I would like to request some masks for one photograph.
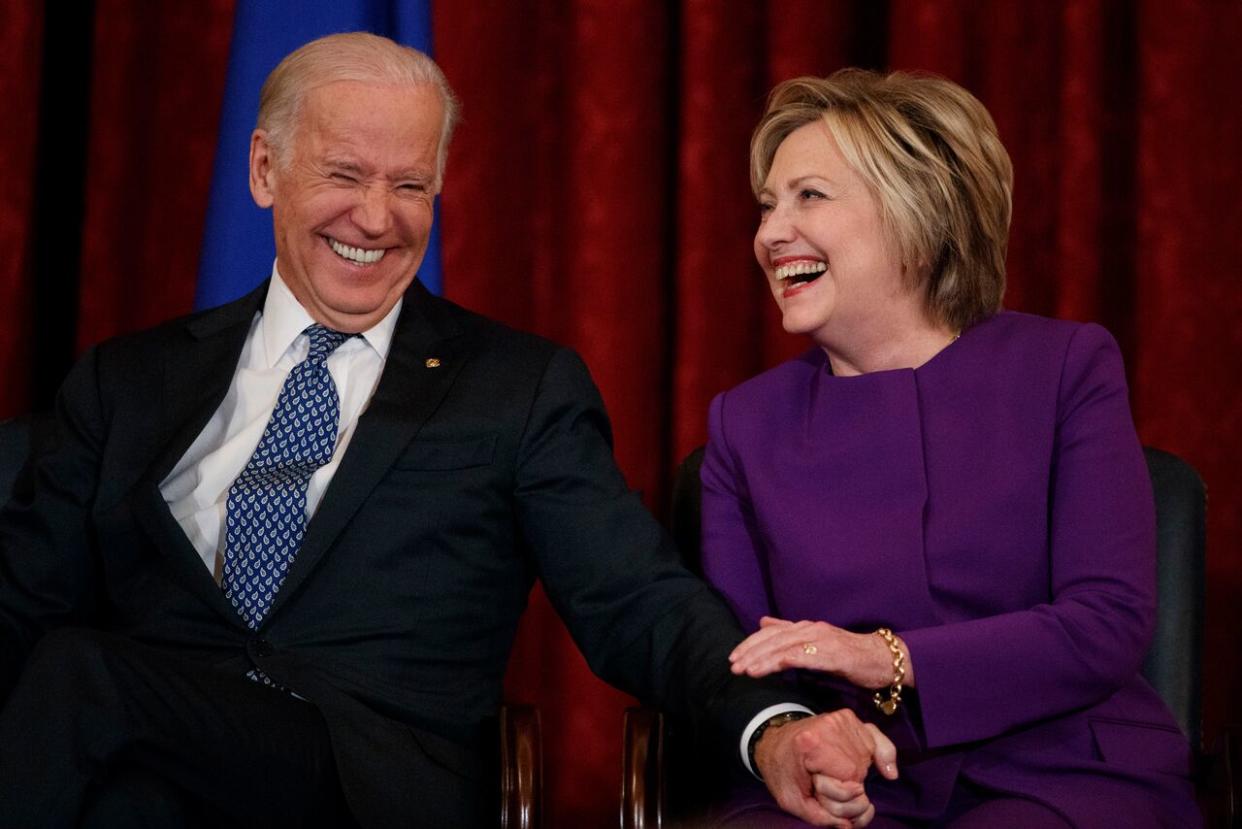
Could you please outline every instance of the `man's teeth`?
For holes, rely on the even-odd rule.
[[[778,267],[774,270],[775,277],[779,280],[789,279],[796,276],[821,273],[826,271],[827,266],[825,262],[802,261]]]
[[[371,264],[379,261],[386,254],[386,249],[367,250],[362,248],[349,246],[332,239],[328,239],[331,248],[340,256],[359,264]]]

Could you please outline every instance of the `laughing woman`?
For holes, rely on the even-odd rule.
[[[735,672],[761,675],[788,670],[828,708],[847,707],[886,732],[898,747],[901,778],[867,780],[875,827],[1186,827],[1200,823],[1189,779],[1189,748],[1170,714],[1138,673],[1153,629],[1155,537],[1152,492],[1129,410],[1121,357],[1104,329],[1000,310],[1011,205],[1012,167],[985,107],[963,89],[940,78],[846,70],[825,79],[801,78],[777,86],[752,141],[751,175],[762,214],[754,248],[788,331],[809,336],[812,350],[719,396],[711,405],[709,442],[703,469],[703,568],[753,634],[733,654]],[[723,823],[730,826],[793,826],[759,789],[738,792]]]

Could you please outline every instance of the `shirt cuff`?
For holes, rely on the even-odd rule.
[[[758,779],[763,780],[750,763],[748,747],[751,738],[760,725],[773,717],[790,712],[803,712],[813,717],[814,712],[802,705],[795,703],[782,703],[767,707],[759,712],[749,723],[742,734],[739,747],[741,760],[746,769]]]

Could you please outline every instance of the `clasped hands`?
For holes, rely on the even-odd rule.
[[[755,764],[774,798],[783,809],[814,825],[855,829],[869,825],[876,812],[862,785],[871,764],[887,779],[897,779],[896,750],[891,742],[874,724],[862,723],[852,711],[843,709],[766,730],[755,749]],[[764,616],[759,630],[741,643],[730,655],[733,672],[757,677],[793,668],[820,671],[838,676],[862,688],[882,687],[892,681],[892,658],[885,643],[873,634],[856,634],[823,622],[791,622]]]

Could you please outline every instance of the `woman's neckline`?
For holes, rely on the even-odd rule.
[[[833,370],[831,359],[825,349],[817,346],[817,350],[823,355],[825,372],[830,376],[841,381],[896,374],[902,372],[920,372],[939,362],[948,354],[955,351],[959,341],[975,326],[969,326],[964,329],[955,333],[949,341],[927,359],[917,366],[903,366],[850,374],[837,375]]]

